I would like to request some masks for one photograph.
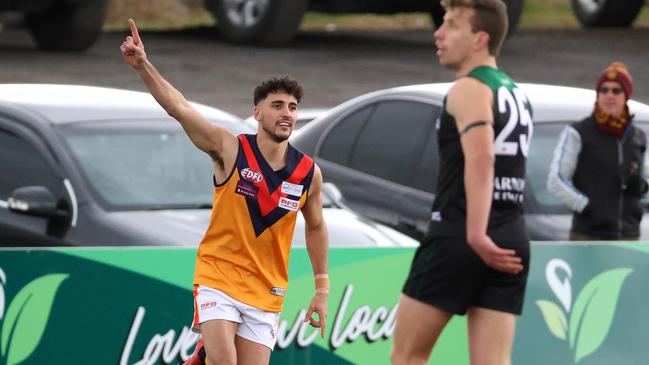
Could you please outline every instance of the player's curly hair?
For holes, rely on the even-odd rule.
[[[300,103],[303,93],[303,87],[295,80],[288,76],[284,76],[280,77],[273,77],[264,81],[254,89],[254,105],[257,106],[259,102],[265,99],[269,93],[284,92],[294,97]]]
[[[442,6],[447,10],[454,8],[468,8],[474,10],[474,15],[471,21],[472,31],[475,32],[483,31],[489,34],[488,52],[495,57],[499,54],[501,47],[508,30],[508,24],[507,7],[503,0],[441,0]]]

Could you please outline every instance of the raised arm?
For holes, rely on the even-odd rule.
[[[128,20],[132,35],[126,38],[120,48],[124,59],[132,68],[136,70],[154,98],[164,108],[166,112],[180,123],[192,142],[200,149],[210,155],[215,160],[222,161],[227,154],[236,153],[238,146],[236,138],[224,128],[211,124],[188,102],[182,94],[163,78],[147,58],[142,40],[139,35],[137,27],[133,19]]]
[[[455,118],[458,131],[461,135],[461,144],[465,160],[464,173],[464,180],[467,210],[466,237],[469,244],[487,265],[498,270],[513,273],[520,272],[523,268],[521,264],[521,258],[515,255],[515,251],[498,247],[487,234],[488,221],[492,203],[495,157],[493,146],[494,139],[492,106],[493,102],[491,90],[487,86],[472,78],[464,78],[457,81],[449,92],[447,99],[447,110]]]
[[[313,327],[319,327],[321,330],[321,336],[324,337],[326,324],[326,319],[328,311],[327,306],[329,289],[328,266],[328,233],[326,224],[323,217],[321,193],[323,181],[321,171],[316,164],[312,182],[308,194],[308,200],[301,210],[305,220],[305,233],[307,249],[313,270],[316,287],[316,291],[314,296],[311,301],[305,320],[309,322]],[[317,313],[319,320],[315,320],[312,316],[313,313]]]

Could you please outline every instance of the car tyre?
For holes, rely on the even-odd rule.
[[[517,28],[524,8],[525,0],[505,0],[507,7],[508,19],[509,21],[508,36],[510,36],[515,32]],[[434,24],[437,27],[441,26],[445,12],[441,5],[440,1],[435,1],[432,8],[431,12],[431,16]]]
[[[627,27],[631,25],[640,12],[646,0],[629,0],[622,2],[618,0],[571,0],[572,7],[575,15],[582,25],[588,27]]]
[[[441,4],[441,0],[437,1],[434,1],[432,5],[431,14],[432,21],[436,28],[439,28],[442,24],[443,22],[443,18],[445,14],[445,11]]]
[[[82,51],[92,46],[101,33],[107,9],[107,0],[84,0],[75,2],[65,1],[57,1],[43,11],[28,13],[26,17],[27,25],[37,45],[42,49],[56,51]]]
[[[229,42],[268,45],[275,45],[284,43],[290,40],[297,30],[307,6],[307,0],[205,0],[206,8],[212,12],[217,19],[217,26],[224,40]]]

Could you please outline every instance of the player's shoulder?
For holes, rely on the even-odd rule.
[[[454,97],[466,95],[482,94],[486,94],[490,92],[489,87],[482,82],[475,78],[469,76],[457,79],[449,90],[448,95]]]
[[[454,82],[454,83],[451,89],[456,89],[471,88],[479,86],[484,84],[483,82],[474,77],[468,76],[464,76],[459,78]]]
[[[491,89],[483,83],[471,77],[464,77],[455,81],[455,82],[449,91],[447,97],[447,104],[450,109],[462,108],[484,100],[491,100],[492,96]]]

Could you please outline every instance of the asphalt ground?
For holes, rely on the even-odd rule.
[[[217,31],[211,28],[196,28],[180,31],[158,32],[141,32],[148,57],[166,78],[192,100],[211,105],[244,117],[249,115],[252,104],[252,91],[259,81],[270,76],[288,74],[300,80],[306,89],[302,107],[331,107],[357,95],[379,89],[409,84],[452,81],[453,74],[439,65],[434,54],[432,31],[406,31],[398,32],[362,31],[330,32],[320,31],[303,31],[289,44],[283,47],[267,48],[232,45],[221,41]],[[625,62],[634,77],[635,99],[649,103],[649,28],[614,30],[523,30],[516,33],[506,44],[499,59],[499,66],[519,82],[545,83],[592,88],[599,72],[615,59]],[[0,32],[0,83],[46,83],[79,84],[145,90],[137,75],[122,61],[119,46],[127,33],[105,32],[93,47],[84,53],[50,53],[39,51],[26,31],[12,29]]]

